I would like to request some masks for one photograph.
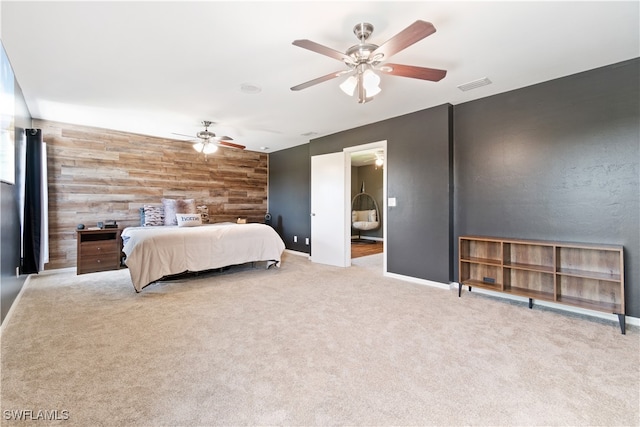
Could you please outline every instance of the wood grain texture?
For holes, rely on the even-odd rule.
[[[146,204],[160,203],[162,198],[194,198],[197,205],[208,205],[210,222],[236,221],[238,217],[247,218],[248,222],[262,221],[267,210],[268,154],[221,147],[217,152],[206,157],[194,151],[189,143],[111,130],[34,119],[33,126],[42,129],[43,139],[47,144],[49,207],[49,230],[50,260],[45,270],[76,266],[76,227],[79,222],[91,227],[107,219],[115,219],[121,227],[139,225],[139,208]]]
[[[615,314],[625,314],[624,258],[624,248],[619,245],[576,243],[515,239],[502,239],[501,243],[497,238],[473,236],[459,236],[459,283],[511,294]],[[495,256],[499,251],[495,248],[501,244],[504,255],[497,266]],[[621,321],[621,329],[624,334],[624,321]]]
[[[383,241],[376,241],[373,243],[351,243],[351,258],[357,258],[377,254],[383,252]]]

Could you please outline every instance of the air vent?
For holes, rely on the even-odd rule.
[[[491,84],[492,83],[487,77],[476,80],[457,86],[461,91],[467,91]]]
[[[243,93],[250,94],[257,94],[261,92],[262,88],[259,86],[254,84],[248,83],[242,83],[240,87],[240,88]]]

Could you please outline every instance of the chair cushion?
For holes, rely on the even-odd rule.
[[[359,221],[352,223],[352,227],[356,229],[363,230],[370,230],[378,228],[379,224],[379,222]]]
[[[352,222],[361,222],[359,221],[373,222],[377,221],[377,216],[375,208],[374,210],[372,210],[352,211]]]

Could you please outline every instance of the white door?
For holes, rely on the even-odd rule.
[[[347,241],[345,183],[346,176],[345,157],[344,152],[339,152],[311,157],[311,258],[313,262],[343,267],[350,265],[350,261],[346,253],[345,242]]]

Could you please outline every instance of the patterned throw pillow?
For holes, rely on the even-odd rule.
[[[201,215],[201,219],[203,224],[205,224],[209,223],[208,206],[206,205],[202,205],[200,206],[196,206],[196,209],[197,213]]]
[[[178,227],[189,227],[198,226],[202,224],[202,222],[200,214],[190,214],[176,213],[177,223]]]
[[[162,198],[162,203],[164,210],[164,225],[178,225],[176,215],[178,213],[186,213],[193,214],[197,213],[196,210],[195,199],[166,199]]]
[[[143,226],[161,226],[165,225],[164,220],[164,211],[163,206],[145,205],[143,206],[144,216],[144,221]]]

